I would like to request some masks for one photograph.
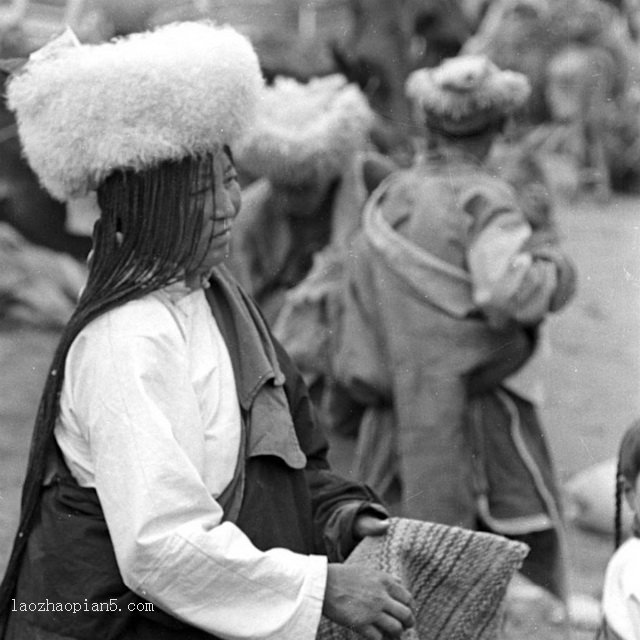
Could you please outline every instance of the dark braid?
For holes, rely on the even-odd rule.
[[[53,444],[53,434],[59,410],[59,401],[64,379],[65,360],[73,341],[85,326],[105,312],[174,282],[198,265],[193,264],[195,250],[202,232],[206,191],[214,188],[212,155],[201,158],[188,158],[181,161],[164,162],[144,172],[118,171],[110,175],[98,189],[98,199],[101,215],[94,228],[88,281],[75,310],[64,330],[53,358],[38,410],[30,448],[25,482],[22,495],[20,524],[4,579],[0,588],[0,637],[4,626],[10,600],[13,596],[22,556],[37,513],[49,454]]]

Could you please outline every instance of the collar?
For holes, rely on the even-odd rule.
[[[270,332],[254,302],[239,286],[224,265],[214,268],[209,282],[211,286],[205,290],[205,296],[211,308],[229,351],[233,366],[238,396],[241,407],[248,411],[260,389],[267,381],[272,380],[275,386],[282,386],[285,379],[280,367]]]

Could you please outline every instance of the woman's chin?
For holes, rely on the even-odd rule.
[[[230,243],[228,239],[225,243],[218,246],[211,246],[202,264],[202,269],[207,272],[220,264],[228,258],[230,253]]]

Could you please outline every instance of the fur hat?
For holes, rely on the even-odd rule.
[[[445,60],[439,67],[415,71],[409,76],[406,86],[407,95],[425,117],[427,127],[456,136],[466,136],[478,133],[524,105],[530,94],[530,84],[525,75],[511,71],[502,71],[485,56],[468,55]]]
[[[255,125],[235,154],[240,167],[255,177],[268,177],[273,183],[297,185],[324,178],[329,179],[339,175],[355,152],[364,148],[374,117],[365,97],[355,85],[349,85],[344,77],[338,74],[310,80],[306,85],[289,78],[277,78],[273,86],[266,88],[259,105]]]
[[[10,83],[7,91],[9,108],[15,111],[25,155],[44,186],[55,198],[62,200],[83,195],[95,188],[115,169],[143,170],[165,160],[178,160],[191,155],[201,155],[233,142],[250,122],[262,83],[257,57],[248,40],[229,27],[218,27],[210,23],[187,23],[170,24],[153,32],[140,33],[99,45],[80,45],[69,32],[33,54],[21,72]]]

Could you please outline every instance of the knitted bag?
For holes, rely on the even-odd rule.
[[[487,640],[496,638],[501,620],[501,603],[511,576],[521,565],[528,552],[527,545],[500,536],[427,522],[393,517],[386,536],[365,538],[350,555],[346,563],[372,567],[385,571],[400,579],[413,596],[416,627],[403,633],[402,640]],[[317,636],[317,640],[358,640],[360,635],[323,617]]]

